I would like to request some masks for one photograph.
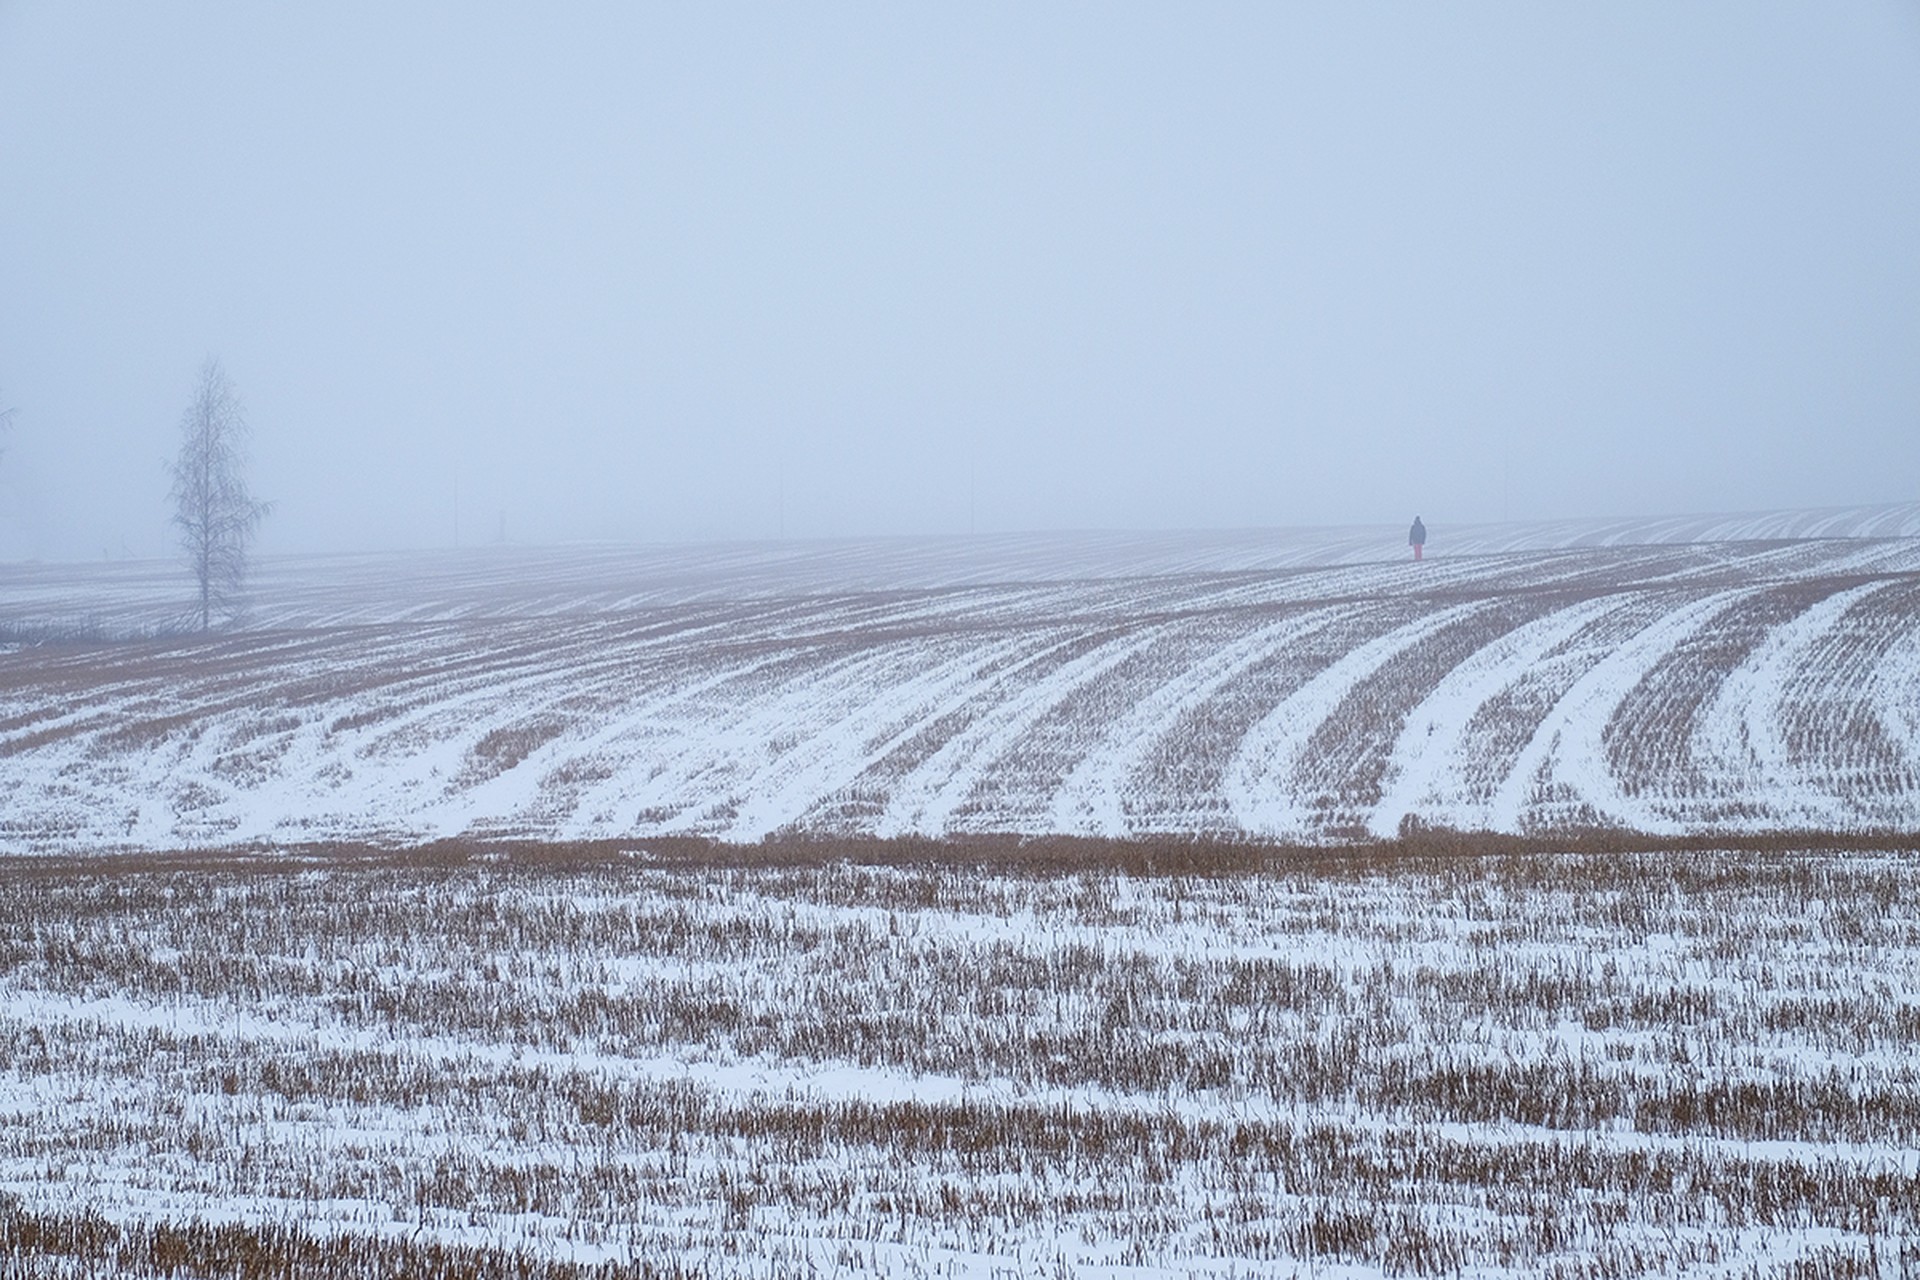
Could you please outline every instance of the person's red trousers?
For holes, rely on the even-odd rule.
[[[1416,543],[1411,545],[1413,546],[1413,556],[1416,561],[1420,561],[1422,558],[1423,544]]]

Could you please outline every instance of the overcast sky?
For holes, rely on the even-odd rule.
[[[1741,510],[1920,498],[1920,7],[1910,0],[1630,4],[706,4],[0,3],[0,402],[18,410],[0,469],[0,556],[62,558],[168,552],[165,462],[201,360],[218,355],[250,411],[255,492],[277,502],[261,550],[326,550],[605,538],[653,540],[1065,528],[1289,525],[1486,519]]]

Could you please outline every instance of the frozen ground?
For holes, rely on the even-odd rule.
[[[12,566],[0,574],[0,1035],[0,1276],[329,1274],[578,1280],[640,1276],[1800,1276],[1820,1280],[1920,1272],[1920,945],[1913,833],[1920,832],[1920,507],[1721,523],[1458,530],[1410,565],[1395,530],[480,552],[264,563],[246,627],[205,638],[167,634],[183,593],[170,565]],[[1772,838],[1776,852],[1511,858],[1284,852],[1242,834],[1333,844],[1395,832],[1407,821],[1532,834],[1610,828],[1657,834],[1878,831],[1879,852],[1828,853]],[[851,865],[901,846],[745,843],[786,834],[982,836],[918,850],[910,867]],[[986,839],[992,833],[1181,837],[1133,845]]]
[[[165,634],[186,595],[174,565],[8,566],[0,570],[0,621],[20,641],[0,655],[0,852],[169,849],[345,839],[403,844],[447,836],[622,839],[684,832],[744,842],[778,834],[1241,833],[1316,843],[1395,833],[1404,821],[1520,833],[1603,827],[1657,834],[1920,829],[1920,506],[1691,521],[1530,525],[1439,532],[1427,563],[1406,563],[1398,530],[1039,536],[650,549],[584,548],[277,560],[261,564],[246,627],[202,639]]]
[[[406,856],[320,865],[277,854],[187,866],[135,855],[77,864],[44,857],[0,868],[0,1269],[11,1276],[301,1275],[518,1277],[680,1276],[1800,1276],[1812,1280],[1912,1274],[1920,1265],[1920,928],[1912,853],[1481,858],[1287,863],[1242,853],[1230,874],[1129,876],[1093,857],[1034,876],[976,866],[680,866],[637,851],[627,863],[429,862]]]

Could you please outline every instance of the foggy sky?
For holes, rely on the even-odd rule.
[[[217,354],[250,411],[255,493],[277,502],[261,551],[523,542],[1355,523],[1492,519],[1742,510],[1920,498],[1920,14],[1913,3],[906,5],[79,4],[0,1],[0,402],[19,411],[0,466],[0,558],[169,553],[164,467],[199,364]]]

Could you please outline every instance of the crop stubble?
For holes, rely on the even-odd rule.
[[[1097,1275],[1131,1264],[1224,1276],[1339,1264],[1385,1274],[1637,1275],[1745,1263],[1835,1277],[1912,1264],[1920,1217],[1920,934],[1911,851],[1443,854],[1437,838],[1344,857],[1214,845],[948,845],[544,850],[13,865],[0,886],[0,1240],[15,1275],[53,1275],[115,1259],[132,1274],[281,1273],[322,1243],[343,1274],[412,1274],[434,1254],[446,1275],[561,1274],[789,1274],[798,1269],[889,1275],[1017,1269]]]

